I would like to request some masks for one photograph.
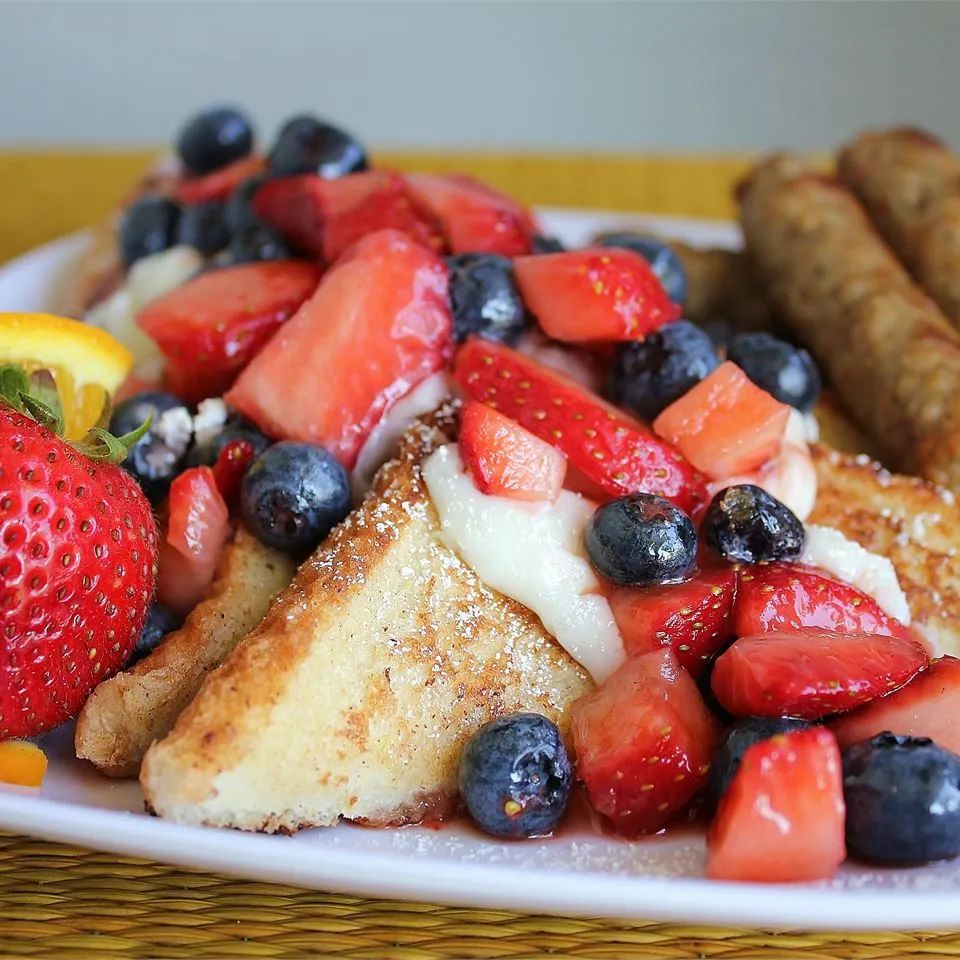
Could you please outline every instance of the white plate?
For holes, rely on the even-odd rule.
[[[834,881],[814,885],[768,886],[722,883],[703,880],[704,848],[702,836],[692,831],[631,843],[586,833],[544,841],[503,843],[484,838],[460,823],[437,830],[422,828],[377,831],[348,825],[302,832],[293,838],[250,835],[224,830],[183,827],[145,816],[137,784],[106,781],[72,755],[72,729],[62,729],[45,740],[51,767],[41,791],[0,787],[0,828],[181,865],[371,897],[398,897],[472,906],[609,917],[810,929],[925,929],[960,926],[960,866],[950,863],[897,871],[846,865]],[[0,309],[55,309],[52,293],[85,243],[82,236],[72,236],[34,251],[0,269]],[[545,229],[578,244],[599,229],[643,225],[699,244],[735,246],[739,241],[735,226],[716,222],[549,210],[543,216]]]

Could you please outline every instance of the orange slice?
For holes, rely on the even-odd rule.
[[[43,780],[47,766],[47,758],[43,751],[34,744],[26,741],[11,740],[0,742],[0,782],[29,787],[39,787]]]

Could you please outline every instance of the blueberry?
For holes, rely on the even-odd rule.
[[[160,195],[149,195],[136,200],[124,211],[119,228],[119,240],[121,255],[126,267],[144,257],[164,251],[174,244],[180,209],[174,201]]]
[[[796,559],[802,551],[806,539],[803,524],[789,508],[760,487],[751,483],[724,488],[714,496],[703,519],[701,530],[710,546],[728,560],[750,563]]]
[[[252,227],[232,237],[228,250],[230,263],[237,264],[254,262],[291,259],[293,255],[285,240],[279,232],[267,225]]]
[[[316,546],[336,524],[346,516],[350,508],[350,488],[347,473],[337,459],[320,445],[283,440],[269,447],[253,461],[243,478],[241,489],[241,509],[247,527],[264,543],[289,553],[302,553]]]
[[[765,332],[739,333],[731,338],[727,346],[727,358],[737,364],[752,381],[781,401],[803,412],[810,412],[816,403],[822,388],[821,378],[813,359],[807,351]]]
[[[109,425],[110,431],[116,436],[122,436],[135,430],[143,424],[149,417],[153,417],[154,423],[163,412],[183,405],[183,401],[172,394],[160,391],[146,391],[129,397],[114,408]]]
[[[562,242],[556,237],[539,234],[535,234],[531,239],[531,249],[533,254],[545,254],[561,252],[565,252],[566,248]]]
[[[810,727],[809,721],[790,718],[746,718],[736,722],[728,731],[715,752],[711,765],[707,790],[709,798],[713,804],[717,803],[725,792],[738,769],[747,749],[757,743],[767,740],[776,735]]]
[[[653,420],[664,409],[680,397],[717,367],[719,362],[713,343],[705,332],[689,321],[681,320],[648,334],[643,341],[625,343],[617,346],[610,374],[610,394],[614,402],[646,420]]]
[[[670,299],[676,303],[682,304],[686,299],[688,288],[686,272],[679,257],[671,247],[655,237],[635,232],[615,232],[598,237],[598,241],[601,246],[629,249],[645,258]]]
[[[148,414],[153,414],[154,419],[148,432],[130,450],[121,466],[138,481],[148,499],[153,504],[159,503],[167,493],[171,482],[186,464],[186,458],[192,439],[192,417],[180,401],[168,394],[150,392],[134,396],[117,407],[111,420],[111,431],[118,436],[140,425]]]
[[[223,428],[212,440],[209,447],[210,464],[215,463],[223,447],[228,443],[241,440],[250,443],[255,456],[259,456],[273,442],[250,421],[238,414],[231,414]]]
[[[248,155],[252,151],[254,136],[252,127],[246,116],[235,108],[219,107],[206,110],[193,116],[180,132],[177,141],[177,149],[184,167],[190,174],[203,175],[214,171]]]
[[[226,247],[230,239],[230,232],[226,224],[224,203],[218,201],[208,201],[199,203],[186,205],[182,208],[177,230],[176,243],[191,246],[206,256],[213,255]]]
[[[266,181],[266,177],[259,175],[248,178],[240,183],[233,191],[227,200],[224,209],[224,217],[227,228],[232,236],[240,234],[252,228],[266,226],[253,209],[253,200],[257,191]]]
[[[450,276],[450,295],[455,337],[459,343],[472,334],[507,343],[514,343],[526,329],[528,321],[524,306],[515,282],[513,267],[509,259],[495,254],[467,253],[446,258]]]
[[[895,864],[909,864],[949,858],[960,854],[960,757],[925,738],[898,736],[886,732],[843,750],[843,780],[846,809],[846,841],[850,853],[866,860]]]
[[[348,133],[330,124],[311,116],[306,115],[293,118],[282,127],[267,160],[268,169],[274,176],[286,176],[311,173],[328,178],[334,178],[366,169],[368,165],[366,153],[361,144]]]
[[[680,580],[692,571],[696,562],[697,535],[691,520],[682,510],[663,498],[648,493],[636,493],[608,502],[596,510],[586,529],[585,544],[593,566],[606,578],[616,583],[631,585],[648,585]]]
[[[532,713],[515,713],[486,722],[468,741],[461,755],[458,780],[461,797],[471,817],[480,829],[493,836],[516,839],[547,835],[557,827],[567,808],[573,779],[572,768],[558,727],[546,717]]]
[[[166,635],[178,629],[182,624],[182,618],[166,607],[156,601],[150,608],[144,626],[128,661],[127,666],[134,664],[152,652]]]

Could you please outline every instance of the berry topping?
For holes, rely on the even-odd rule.
[[[241,441],[251,445],[254,456],[258,456],[271,444],[271,440],[267,437],[250,421],[238,414],[231,413],[221,427],[201,446],[197,449],[198,463],[212,466],[216,463],[224,447],[231,443]],[[202,442],[198,434],[198,444]]]
[[[325,275],[314,294],[240,376],[226,400],[270,436],[321,444],[337,456],[349,470],[366,438],[388,408],[423,379],[446,365],[452,346],[452,327],[447,304],[447,272],[439,257],[398,231],[384,230],[365,237]]]
[[[367,157],[363,146],[347,132],[315,117],[304,115],[290,119],[281,129],[269,154],[267,162],[269,172],[274,176],[291,176],[299,174],[315,174],[328,179],[367,169]]]
[[[719,565],[701,570],[690,579],[681,583],[650,587],[614,587],[607,596],[628,656],[634,656],[667,646],[672,649],[680,665],[696,676],[702,672],[711,658],[732,636],[731,616],[733,608],[737,578],[734,568]]]
[[[592,807],[610,819],[617,832],[632,835],[656,831],[689,802],[706,781],[717,737],[716,725],[692,678],[677,663],[670,649],[664,649],[632,658],[593,692],[573,703],[572,728],[576,751],[578,776],[584,781]]]
[[[82,448],[70,446],[49,427],[62,427],[62,413],[53,384],[38,377],[28,378],[18,367],[6,366],[0,373],[0,390],[7,405],[0,405],[0,607],[4,626],[0,638],[3,680],[0,684],[0,738],[35,736],[60,724],[78,711],[94,686],[124,665],[140,634],[153,593],[157,551],[157,535],[151,508],[134,480],[116,465],[138,434],[118,440],[100,430],[93,430]]]
[[[127,397],[113,409],[110,420],[110,431],[117,436],[122,436],[137,429],[150,418],[154,424],[164,412],[183,406],[183,402],[173,394],[160,391],[147,391]]]
[[[458,350],[454,371],[457,382],[469,398],[491,405],[558,449],[567,457],[571,469],[575,468],[602,496],[619,496],[643,491],[664,497],[688,512],[703,502],[704,490],[701,478],[672,447],[652,434],[646,427],[611,406],[569,378],[505,346],[474,337]]]
[[[812,357],[806,350],[796,347],[765,332],[738,333],[728,341],[727,358],[739,366],[753,382],[780,401],[804,412],[809,412],[815,406],[821,390],[821,378]]]
[[[648,263],[670,299],[675,303],[682,305],[686,299],[688,284],[686,272],[679,257],[669,245],[652,236],[629,232],[605,234],[597,239],[599,246],[626,249],[641,255]]]
[[[412,174],[407,177],[408,186],[417,205],[428,212],[439,223],[449,249],[454,253],[494,253],[509,257],[529,253],[535,224],[529,212],[515,200],[470,177],[457,175]]]
[[[946,749],[960,754],[960,660],[948,656],[935,661],[924,671],[900,689],[840,718],[831,725],[840,745],[847,746],[886,731],[917,737],[928,737]]]
[[[173,382],[189,401],[222,393],[278,328],[288,319],[316,288],[319,271],[310,264],[299,262],[247,264],[204,273],[168,294],[153,301],[138,314],[137,323],[157,344],[168,359],[170,372],[176,372]]]
[[[960,757],[926,738],[899,736],[884,732],[867,741],[846,748],[843,752],[843,787],[847,810],[846,841],[851,854],[866,860],[892,864],[913,864],[953,857],[960,854]]]
[[[174,479],[171,485],[168,506],[168,524],[166,536],[161,546],[157,594],[158,601],[181,616],[187,615],[206,593],[211,583],[224,545],[230,533],[228,509],[216,485],[214,474],[209,467],[194,467],[186,470]]]
[[[793,718],[779,717],[750,717],[738,721],[729,728],[717,749],[712,762],[707,790],[711,802],[716,805],[727,790],[734,776],[739,769],[746,751],[755,744],[767,741],[773,737],[809,727],[808,721]]]
[[[904,684],[926,666],[927,658],[922,645],[909,638],[867,634],[842,634],[819,630],[802,630],[789,632],[772,632],[740,638],[717,660],[712,673],[712,688],[720,704],[734,716],[788,716],[813,719],[848,710],[887,694]]]
[[[702,522],[702,533],[707,543],[722,556],[729,560],[750,563],[796,559],[803,550],[805,534],[803,525],[791,510],[760,487],[749,483],[725,488],[715,495],[708,507]]]
[[[547,335],[557,340],[575,342],[621,340],[636,340],[679,317],[679,309],[671,302],[644,258],[626,250],[607,250],[594,248],[580,251],[520,257],[515,261],[516,276],[523,299]]]
[[[531,713],[516,713],[491,720],[482,726],[467,743],[461,755],[458,780],[461,797],[471,817],[480,829],[494,836],[515,839],[549,835],[559,824],[567,808],[573,779],[571,764],[557,726],[545,716]]]
[[[830,878],[845,857],[843,797],[840,754],[832,735],[822,727],[779,735],[750,747],[720,804],[708,836],[707,876],[715,879],[763,882],[800,882]]]
[[[230,233],[225,220],[223,201],[210,200],[182,207],[177,229],[176,243],[191,246],[206,256],[213,255],[226,247],[230,240]]]
[[[528,320],[522,299],[516,286],[512,262],[507,258],[493,254],[461,254],[446,259],[450,274],[450,294],[455,338],[460,343],[473,334],[510,344],[514,344],[528,326]]]
[[[693,524],[687,515],[667,500],[651,494],[639,493],[625,496],[604,504],[596,510],[585,531],[585,543],[592,565],[607,579],[619,584],[636,585],[660,584],[681,580],[693,570],[696,564],[697,536]]]
[[[787,564],[772,564],[753,567],[741,571],[734,616],[734,628],[738,636],[768,632],[813,628],[845,633],[905,635],[903,625],[886,614],[873,599],[855,588],[807,567]]]
[[[254,136],[252,127],[246,116],[233,107],[219,107],[206,110],[192,117],[180,132],[177,141],[177,150],[186,171],[195,175],[208,174],[248,155],[252,149]]]
[[[643,419],[652,421],[666,408],[712,372],[719,364],[713,342],[699,327],[689,321],[679,320],[651,333],[641,341],[617,346],[610,375],[610,393],[613,401]]]
[[[212,201],[226,201],[245,182],[260,175],[264,167],[264,159],[258,156],[250,156],[235,162],[203,177],[182,179],[174,189],[174,198],[186,207]]]
[[[531,240],[531,248],[530,252],[534,254],[543,254],[565,252],[566,248],[562,241],[555,237],[541,234],[534,234]]]
[[[184,464],[192,439],[192,419],[186,407],[179,404],[157,414],[146,433],[129,451],[121,466],[135,478],[152,504],[157,505],[166,495],[172,481]],[[146,396],[163,397],[170,396],[165,394],[146,394]]]
[[[222,445],[213,469],[217,486],[226,503],[232,507],[239,495],[242,478],[256,455],[253,445],[246,440],[236,439]]]
[[[164,251],[174,244],[180,211],[177,204],[163,196],[146,196],[135,201],[124,211],[119,228],[119,240],[121,257],[127,268],[141,258]]]
[[[275,261],[284,261],[292,259],[292,253],[282,236],[276,231],[265,225],[257,225],[248,228],[232,236],[228,250],[228,263],[235,265]]]
[[[282,551],[293,553],[304,553],[313,549],[350,510],[350,488],[348,475],[335,457],[322,447],[313,444],[285,441],[273,445],[256,458],[246,471],[241,482],[241,510],[246,525],[259,540]]]
[[[555,500],[561,490],[566,471],[566,460],[559,451],[499,412],[481,403],[468,401],[462,410],[459,440],[460,451],[466,466],[479,490],[483,493],[526,501]]]
[[[654,422],[654,430],[677,447],[691,463],[711,477],[719,479],[752,472],[777,453],[787,426],[790,409],[758,387],[733,363],[725,362],[663,411]]]
[[[183,624],[183,617],[159,603],[154,603],[150,608],[146,621],[129,659],[126,666],[130,666],[142,659],[154,650],[165,636],[178,629]]]

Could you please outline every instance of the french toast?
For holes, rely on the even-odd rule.
[[[290,582],[296,568],[290,557],[262,544],[241,526],[225,549],[208,595],[192,612],[180,629],[168,635],[146,658],[97,686],[78,716],[75,734],[76,756],[89,760],[103,773],[112,777],[135,777],[144,754],[151,743],[168,732],[185,706],[193,699],[205,675],[225,659],[239,640],[260,622],[274,597]]]
[[[305,563],[265,619],[206,680],[169,735],[149,748],[139,774],[147,804],[157,814],[180,822],[276,832],[334,823],[343,818],[378,825],[409,823],[450,813],[457,803],[457,763],[464,742],[487,719],[515,711],[537,711],[569,731],[569,705],[593,686],[588,674],[557,644],[532,611],[492,590],[441,540],[439,522],[419,470],[423,458],[455,435],[455,406],[449,405],[428,421],[417,421],[402,442],[398,458],[382,467],[368,496]]]

